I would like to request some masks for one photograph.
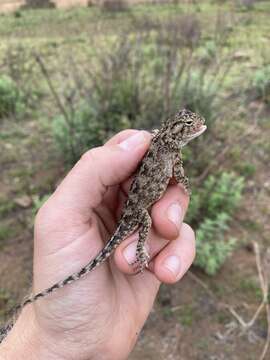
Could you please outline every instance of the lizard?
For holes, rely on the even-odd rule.
[[[61,288],[78,280],[96,268],[108,258],[122,241],[138,229],[138,241],[136,249],[136,259],[134,267],[142,272],[148,266],[148,262],[150,258],[145,246],[152,223],[149,211],[153,204],[161,198],[166,190],[171,179],[174,178],[176,182],[182,185],[187,193],[191,194],[188,178],[184,172],[181,150],[188,142],[202,134],[206,129],[204,118],[188,110],[184,109],[178,111],[175,115],[168,118],[162,125],[160,129],[153,132],[151,143],[136,172],[128,193],[126,202],[123,209],[117,228],[111,238],[102,250],[98,253],[96,257],[78,271],[41,292],[30,296],[14,309],[16,313],[28,304],[32,303],[39,299],[44,297]],[[12,324],[8,324],[5,328],[0,329],[0,344],[8,331],[12,328]]]

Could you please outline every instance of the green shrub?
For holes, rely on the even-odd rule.
[[[16,12],[15,10],[13,14],[15,18],[21,18],[22,16],[22,12],[20,10],[16,10]]]
[[[82,153],[89,147],[95,146],[101,143],[102,136],[101,135],[94,111],[94,109],[88,106],[82,106],[82,108],[75,111],[70,119],[66,119],[63,115],[56,117],[53,122],[53,133],[57,144],[61,151],[64,155],[67,162],[72,163],[76,162]]]
[[[194,189],[194,193],[191,198],[191,202],[188,213],[187,219],[198,229],[196,233],[197,253],[195,264],[203,269],[208,275],[213,275],[217,272],[234,248],[235,244],[235,239],[227,239],[226,233],[232,216],[241,201],[243,186],[244,188],[244,179],[231,173],[224,172],[218,176],[210,175],[199,190]]]
[[[6,117],[10,115],[15,115],[20,114],[23,109],[23,105],[21,97],[18,90],[17,89],[15,84],[9,77],[5,76],[1,76],[0,79],[0,118],[2,118]]]
[[[194,263],[205,271],[209,275],[215,275],[228,257],[232,252],[235,247],[236,240],[232,238],[225,239],[225,235],[228,228],[228,222],[230,219],[229,215],[223,212],[217,215],[214,219],[207,218],[200,224],[199,228],[196,233],[196,258]]]
[[[244,188],[244,178],[229,172],[224,172],[219,175],[210,175],[204,182],[200,189],[194,189],[191,199],[188,215],[188,221],[194,223],[201,221],[201,217],[206,218],[214,218],[218,213],[223,212],[227,213],[228,215],[232,215],[241,200],[243,188]]]
[[[61,115],[54,120],[53,125],[53,132],[56,142],[68,163],[75,163],[78,159],[87,149],[98,146],[103,143],[106,139],[114,134],[121,129],[129,127],[129,123],[125,113],[121,111],[125,108],[120,105],[125,100],[122,97],[119,103],[117,100],[117,90],[109,103],[107,111],[102,108],[104,104],[100,98],[100,102],[94,103],[90,106],[87,104],[82,104],[68,119]]]
[[[255,164],[251,163],[248,161],[242,161],[237,164],[237,170],[246,177],[250,177],[257,173],[256,172],[257,168]]]
[[[53,129],[56,141],[64,156],[66,161],[70,163],[77,161],[81,154],[89,148],[101,144],[114,133],[126,127],[132,127],[150,129],[157,127],[169,115],[184,107],[199,113],[207,119],[208,130],[206,136],[210,135],[211,129],[217,120],[223,104],[218,90],[224,80],[224,69],[220,66],[213,67],[202,65],[196,60],[190,61],[190,53],[195,51],[193,47],[178,48],[178,42],[173,42],[172,30],[166,26],[167,36],[172,38],[169,44],[165,41],[166,35],[160,35],[154,32],[140,37],[122,36],[104,50],[100,49],[101,53],[94,56],[85,73],[76,74],[76,80],[66,92],[75,96],[64,95],[62,101],[64,106],[60,109],[62,114],[55,119]],[[79,79],[79,83],[85,84],[84,94],[85,98],[82,101],[81,89],[76,88]],[[73,74],[75,70],[66,70]]]
[[[260,100],[264,102],[269,105],[270,103],[270,65],[265,65],[253,73],[249,89],[249,93],[251,98],[251,100]]]
[[[223,172],[218,179],[214,175],[210,175],[205,182],[202,201],[203,201],[203,207],[207,212],[207,216],[213,218],[221,211],[231,215],[238,205],[240,201],[242,196],[242,192],[244,185],[244,179],[235,175],[232,173]]]
[[[5,68],[5,72],[17,96],[17,102],[19,109],[15,115],[25,115],[27,113],[32,116],[31,110],[38,109],[40,104],[41,97],[43,96],[42,83],[39,76],[36,76],[36,64],[34,59],[28,48],[19,43],[9,45],[4,55],[3,62]]]
[[[0,225],[0,247],[2,246],[5,241],[9,238],[14,235],[14,229],[9,226],[2,224],[4,225]]]

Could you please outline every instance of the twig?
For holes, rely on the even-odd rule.
[[[174,312],[180,310],[182,307],[182,305],[177,305],[179,306],[175,306],[171,308],[170,307],[170,311]]]
[[[203,288],[213,300],[215,300],[217,308],[222,309],[227,309],[236,319],[241,326],[242,324],[242,327],[246,328],[246,324],[245,322],[239,314],[235,311],[233,307],[227,304],[220,301],[219,300],[216,295],[212,292],[205,282],[204,282],[192,272],[190,271],[189,270],[188,275]]]
[[[265,344],[263,350],[259,359],[260,360],[264,360],[266,356],[269,347],[270,339],[270,314],[269,303],[266,303],[266,308],[267,322],[268,326],[267,331],[267,336]]]
[[[267,302],[268,291],[268,287],[265,283],[262,270],[260,253],[258,244],[254,242],[253,246],[254,248],[255,255],[258,274],[259,279],[263,298],[261,303],[255,312],[253,316],[250,321],[246,322],[243,319],[231,306],[227,305],[224,306],[230,311],[230,312],[238,321],[242,327],[246,330],[252,327],[263,309],[265,306]]]
[[[237,312],[233,307],[225,303],[219,301],[216,296],[204,282],[191,271],[188,272],[188,275],[195,281],[208,293],[211,298],[215,300],[218,308],[223,308],[227,309],[240,325],[244,332],[248,331],[254,324],[258,318],[264,307],[266,311],[267,323],[267,336],[264,347],[260,356],[258,360],[265,360],[269,348],[270,342],[270,308],[268,299],[269,283],[269,269],[265,268],[263,269],[259,246],[257,242],[253,242],[253,246],[254,250],[257,269],[260,286],[262,294],[262,301],[255,312],[250,321],[246,322]],[[268,267],[270,267],[270,250],[269,248],[265,255]]]
[[[74,136],[74,124],[73,120],[75,111],[75,109],[73,105],[73,99],[75,96],[75,92],[70,94],[69,96],[66,96],[66,102],[63,104],[59,95],[57,91],[54,86],[49,73],[44,62],[39,54],[34,53],[34,56],[41,69],[41,71],[47,83],[57,105],[63,116],[65,121],[68,125],[69,135],[68,139],[70,150],[73,160],[77,160],[76,152],[74,146],[73,140]],[[68,112],[65,105],[69,106],[70,111]]]
[[[255,253],[256,258],[256,262],[258,273],[260,284],[262,290],[263,298],[262,302],[265,306],[266,310],[267,326],[267,336],[265,344],[259,360],[264,360],[268,350],[270,342],[270,312],[268,298],[269,283],[268,278],[269,275],[267,269],[263,272],[261,258],[259,248],[259,246],[257,242],[253,242],[253,245]],[[269,255],[269,252],[266,252],[266,256]],[[254,316],[254,322],[256,318]]]
[[[59,97],[57,92],[52,82],[48,71],[42,59],[38,54],[34,54],[34,56],[41,69],[42,73],[43,74],[52,93],[55,99],[60,110],[65,118],[68,123],[69,121],[69,117],[67,112]]]

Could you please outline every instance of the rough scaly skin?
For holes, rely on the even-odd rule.
[[[149,149],[142,161],[136,173],[128,194],[128,198],[117,228],[111,239],[95,258],[77,272],[71,275],[47,289],[35,295],[31,296],[24,301],[14,310],[19,311],[26,305],[46,296],[54,291],[83,277],[102,263],[113,253],[115,249],[125,238],[133,233],[137,229],[139,229],[139,237],[136,252],[136,261],[133,267],[141,271],[148,266],[149,256],[145,248],[145,244],[151,227],[151,218],[149,214],[149,210],[154,203],[160,199],[166,190],[169,182],[173,176],[178,183],[183,185],[186,191],[190,194],[188,179],[184,174],[183,164],[181,154],[181,150],[189,141],[198,136],[205,131],[204,119],[196,114],[184,109],[185,110],[178,111],[175,115],[164,122],[160,130],[154,130],[153,137]],[[12,326],[10,324],[0,330],[0,343]]]

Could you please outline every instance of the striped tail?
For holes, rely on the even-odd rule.
[[[99,252],[97,256],[93,259],[85,266],[77,272],[72,274],[62,281],[56,283],[50,287],[41,292],[31,296],[25,299],[21,304],[16,306],[12,311],[13,315],[13,319],[7,324],[0,328],[0,344],[4,339],[12,328],[15,322],[15,318],[17,313],[25,307],[25,306],[34,302],[40,298],[42,298],[48,295],[54,291],[63,287],[68,284],[70,284],[83,277],[105,261],[112,254],[116,248],[128,235],[132,233],[135,227],[131,227],[122,225],[119,225],[113,236],[103,249]]]
[[[40,298],[42,298],[48,295],[56,290],[61,288],[68,284],[70,284],[78,280],[86,275],[93,270],[98,266],[104,262],[114,251],[119,244],[130,232],[127,230],[123,237],[123,230],[119,231],[121,226],[121,224],[113,236],[103,249],[99,252],[97,256],[93,259],[86,265],[77,272],[74,273],[63,280],[55,284],[41,292],[31,296],[24,300],[16,309],[16,311],[20,310],[25,306],[29,304],[34,302]]]
[[[9,323],[5,325],[1,328],[0,329],[0,345],[2,342],[13,327],[14,323],[13,322],[9,322]]]

